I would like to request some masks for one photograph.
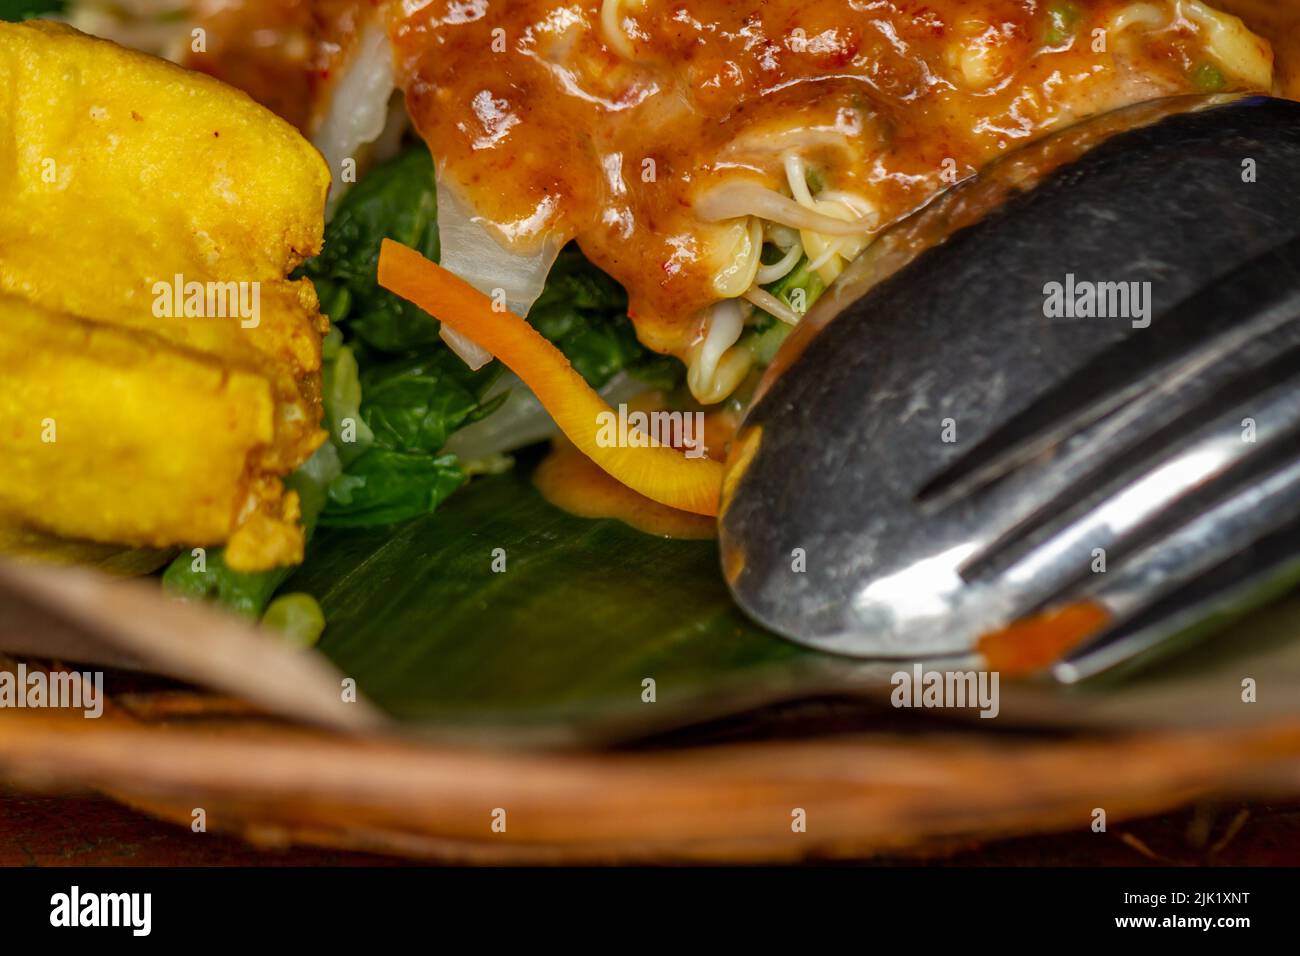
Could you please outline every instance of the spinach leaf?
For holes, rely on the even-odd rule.
[[[478,372],[472,371],[448,349],[438,349],[367,368],[361,377],[362,417],[377,446],[406,452],[434,454],[440,451],[454,432],[489,413],[497,407],[498,400],[484,406],[484,396],[499,374],[500,368],[495,362]]]
[[[324,310],[334,323],[345,326],[348,332],[379,351],[398,352],[438,345],[439,323],[413,305],[377,285],[377,266],[381,242],[386,236],[414,248],[435,262],[440,256],[434,172],[430,154],[423,145],[415,145],[372,170],[343,198],[326,231],[323,253],[305,265],[304,272],[315,285]]]
[[[362,370],[350,346],[341,346],[325,371],[325,418],[344,465],[343,473],[330,481],[320,523],[331,526],[358,526],[393,523],[431,512],[466,479],[454,456],[438,454],[452,433],[495,409],[500,399],[484,400],[500,369],[495,363],[475,373],[444,346],[396,359],[382,360],[363,349],[358,351],[366,367]]]
[[[531,324],[562,351],[585,380],[595,388],[601,388],[617,373],[624,370],[656,387],[671,388],[683,381],[684,369],[678,360],[651,352],[638,342],[633,325],[627,314],[627,297],[620,285],[589,262],[575,245],[569,245],[558,257],[548,277],[545,288],[528,315]]]
[[[434,456],[373,446],[350,464],[344,473],[329,486],[329,500],[321,516],[321,525],[337,527],[357,527],[392,524],[432,512],[454,491],[462,485],[466,478],[454,455]]]
[[[315,285],[324,310],[348,339],[348,344],[327,343],[323,388],[325,422],[344,468],[329,484],[320,523],[335,526],[387,524],[430,512],[466,479],[453,457],[437,455],[452,433],[488,411],[481,399],[498,372],[496,364],[474,374],[438,340],[439,324],[421,310],[378,286],[376,275],[381,240],[387,236],[410,246],[436,262],[440,254],[433,164],[425,146],[415,145],[373,170],[343,200],[327,228],[323,253],[303,268]]]
[[[496,362],[479,372],[470,371],[438,338],[438,323],[410,304],[377,286],[376,267],[382,238],[399,240],[437,261],[439,250],[434,169],[427,148],[416,143],[392,160],[373,169],[342,201],[326,232],[324,251],[303,270],[315,283],[325,311],[347,338],[336,361],[326,366],[324,387],[326,418],[345,470],[330,486],[321,524],[355,526],[404,520],[430,511],[466,479],[453,458],[438,454],[454,432],[492,412],[507,395],[487,401],[485,395],[501,370]],[[680,382],[680,363],[648,352],[636,339],[623,289],[570,246],[561,253],[529,318],[542,334],[555,343],[590,384],[599,388],[625,368],[664,388]]]

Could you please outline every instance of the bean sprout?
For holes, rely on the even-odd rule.
[[[796,325],[801,321],[801,316],[780,299],[759,286],[755,285],[745,292],[744,298],[754,305],[772,315],[781,321],[791,325]]]
[[[757,285],[768,285],[785,277],[796,267],[803,255],[803,248],[801,242],[796,241],[785,253],[780,260],[769,265],[761,266],[755,274],[755,281]]]

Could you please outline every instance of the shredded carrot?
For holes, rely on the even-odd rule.
[[[607,447],[597,442],[601,414],[613,411],[574,369],[562,353],[523,319],[507,311],[497,311],[489,298],[458,277],[405,246],[385,238],[378,264],[379,285],[405,298],[494,355],[524,381],[572,443],[612,477],[650,499],[684,511],[716,516],[723,473],[722,464],[707,458],[691,459],[669,446]]]

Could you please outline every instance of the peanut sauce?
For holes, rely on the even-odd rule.
[[[413,120],[437,159],[438,170],[504,244],[522,251],[575,238],[588,257],[627,288],[638,335],[650,348],[683,356],[703,333],[702,310],[718,300],[717,276],[733,262],[745,221],[705,222],[694,207],[701,195],[720,183],[742,179],[788,193],[783,154],[797,150],[819,188],[868,198],[878,230],[1004,152],[1086,115],[1161,96],[1204,90],[1207,75],[1223,92],[1253,85],[1207,54],[1208,32],[1184,11],[1167,25],[1116,31],[1096,53],[1093,36],[1126,8],[1174,11],[1173,0],[1137,5],[1110,0],[627,0],[604,21],[600,0],[213,0],[202,5],[210,46],[187,63],[237,85],[308,130],[364,18],[382,10],[389,23],[398,75]],[[1300,96],[1300,9],[1266,0],[1218,0],[1208,6],[1241,15],[1249,26],[1280,44],[1276,91]]]
[[[950,182],[968,175],[1005,150],[1085,115],[1154,97],[1197,90],[1195,77],[1208,61],[1200,28],[1186,17],[1157,30],[1134,29],[1109,38],[1106,53],[1092,52],[1091,35],[1126,5],[1112,0],[1075,1],[1069,32],[1055,28],[1046,3],[1022,0],[827,3],[816,0],[629,0],[622,5],[620,36],[608,36],[599,3],[546,0],[436,0],[390,7],[399,74],[415,124],[434,152],[440,170],[507,244],[526,251],[546,239],[576,239],[587,257],[626,286],[639,335],[652,348],[681,355],[701,334],[701,310],[718,299],[714,278],[735,256],[736,223],[704,223],[692,207],[702,191],[733,176],[785,188],[782,153],[795,146],[826,189],[850,191],[870,198],[882,227],[914,209]],[[1247,86],[1222,69],[1220,89]]]
[[[616,519],[647,534],[678,539],[711,539],[716,537],[717,526],[714,518],[678,510],[645,497],[608,474],[561,435],[553,438],[550,450],[533,474],[534,485],[550,504],[580,517]],[[723,406],[703,414],[700,432],[706,454],[715,460],[724,462],[738,425],[738,411]],[[629,410],[650,411],[667,407],[666,396],[656,390],[642,394],[627,404]]]
[[[647,534],[678,539],[710,539],[716,537],[716,523],[712,518],[681,511],[646,498],[609,475],[569,442],[560,437],[554,441],[552,448],[533,474],[533,483],[549,503],[576,516],[594,519],[609,518],[618,520]]]

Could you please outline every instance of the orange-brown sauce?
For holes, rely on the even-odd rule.
[[[701,222],[693,203],[711,185],[737,174],[780,189],[782,148],[796,144],[828,189],[860,191],[877,206],[882,226],[915,208],[946,184],[943,174],[965,176],[1005,150],[1080,116],[1150,97],[1195,90],[1194,73],[1207,59],[1201,30],[1185,18],[1154,32],[1135,30],[1113,37],[1105,53],[1094,53],[1088,37],[1126,5],[1116,0],[1077,1],[1072,39],[1048,42],[1047,4],[1033,0],[864,0],[850,4],[802,0],[627,0],[620,16],[622,40],[610,37],[599,3],[549,0],[437,0],[391,8],[399,71],[412,115],[446,175],[508,242],[525,249],[545,237],[576,238],[590,259],[627,286],[639,334],[650,347],[681,354],[700,333],[700,310],[717,299],[712,281],[733,247],[734,230]]]
[[[561,438],[555,440],[551,450],[534,472],[534,485],[551,504],[579,517],[592,518],[613,518],[646,533],[664,537],[688,539],[708,539],[716,536],[715,519],[678,510],[646,498],[609,475],[568,441]]]
[[[825,188],[868,195],[882,227],[1010,148],[1085,115],[1143,99],[1195,89],[1196,70],[1207,62],[1205,30],[1186,15],[1159,29],[1136,29],[1109,38],[1105,52],[1093,52],[1092,33],[1130,5],[1117,0],[1072,0],[1075,17],[1066,39],[1052,36],[1051,2],[1038,0],[627,0],[607,23],[598,0],[204,0],[199,5],[209,47],[188,62],[246,90],[304,128],[309,129],[363,19],[380,7],[386,13],[409,109],[445,175],[504,240],[520,247],[575,237],[590,258],[627,287],[639,335],[653,348],[682,355],[701,332],[700,310],[716,300],[714,278],[734,250],[735,224],[702,222],[693,204],[712,184],[740,176],[783,190],[782,151],[795,145]],[[1278,47],[1277,92],[1300,97],[1300,3],[1271,0],[1217,0],[1212,6],[1234,13]],[[1162,11],[1174,10],[1172,0],[1151,0]],[[1229,72],[1226,88],[1246,86]]]
[[[550,451],[533,475],[534,484],[550,503],[572,514],[588,518],[613,518],[646,533],[671,538],[700,539],[717,537],[715,518],[679,510],[647,498],[615,479],[561,435],[553,439]],[[739,415],[736,409],[723,406],[701,414],[700,433],[705,453],[716,461],[724,461],[736,433]],[[626,404],[628,411],[651,411],[668,407],[667,396],[654,390],[643,393]]]

